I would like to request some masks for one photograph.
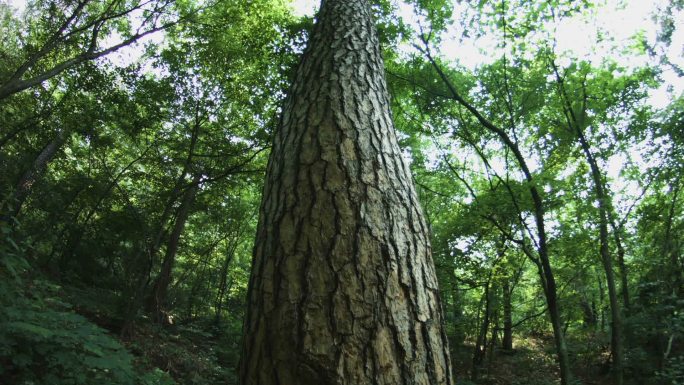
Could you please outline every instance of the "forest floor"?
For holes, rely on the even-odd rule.
[[[483,366],[476,381],[471,380],[473,344],[464,344],[455,349],[454,359],[456,368],[457,384],[462,385],[555,385],[560,383],[559,371],[555,359],[553,340],[549,337],[528,336],[515,342],[513,351],[507,351],[495,349],[494,354],[488,353]],[[592,359],[574,363],[574,374],[579,383],[585,385],[601,385],[610,383],[610,378],[607,373],[601,370],[600,357],[593,357]]]

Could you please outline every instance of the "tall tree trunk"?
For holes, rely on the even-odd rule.
[[[627,267],[625,261],[625,251],[621,241],[621,238],[618,232],[618,229],[614,229],[615,235],[614,237],[617,248],[617,258],[620,275],[621,285],[621,293],[623,302],[623,306],[626,314],[629,315],[631,305],[630,302],[629,291],[628,276],[628,272]]]
[[[475,344],[473,352],[471,379],[473,381],[477,381],[479,377],[481,367],[484,361],[487,345],[487,334],[489,329],[491,308],[490,286],[491,282],[491,273],[490,273],[487,281],[485,287],[482,299],[484,303],[483,316],[482,321]]]
[[[606,330],[605,299],[605,292],[603,282],[600,273],[596,271],[597,277],[597,281],[599,292],[599,297],[598,306],[599,310],[597,313],[598,317],[600,320],[600,329],[602,332]]]
[[[621,310],[618,298],[618,294],[614,274],[612,259],[609,249],[608,240],[609,235],[608,230],[608,220],[606,210],[606,198],[601,175],[599,171],[598,166],[589,149],[588,144],[582,133],[580,132],[581,143],[590,165],[594,182],[596,194],[599,202],[599,236],[600,240],[599,250],[606,278],[606,282],[611,312],[611,350],[613,367],[612,368],[614,385],[623,385],[623,360],[622,321]]]
[[[597,317],[595,311],[595,305],[594,301],[590,302],[588,298],[584,297],[580,300],[580,306],[582,310],[583,316],[583,326],[590,329],[595,330],[597,322]]]
[[[240,376],[242,384],[358,384],[454,384],[434,267],[431,256],[427,224],[423,216],[408,167],[402,157],[391,119],[383,66],[374,25],[370,0],[323,0],[310,41],[295,77],[274,143],[267,171],[249,288]]]
[[[665,258],[663,265],[668,272],[663,275],[669,279],[665,287],[669,293],[664,293],[677,301],[681,300],[684,289],[682,282],[682,268],[680,260],[681,251],[680,242],[674,231],[677,212],[677,203],[681,189],[680,178],[677,178],[673,184],[671,184],[669,193],[671,197],[665,226],[665,230],[663,242],[663,249]],[[665,331],[659,336],[657,346],[660,353],[659,368],[662,370],[668,362],[668,358],[672,351],[672,344],[676,333],[669,331]],[[674,320],[677,316],[677,309],[682,307],[668,300],[671,305],[671,311],[670,316]]]
[[[622,318],[614,272],[612,258],[609,248],[609,233],[608,229],[609,223],[609,197],[604,185],[603,177],[596,159],[593,154],[589,143],[583,131],[585,116],[578,118],[573,109],[569,97],[565,91],[564,82],[554,62],[552,64],[556,77],[561,99],[564,103],[568,127],[575,130],[580,146],[590,167],[595,194],[598,201],[599,221],[599,252],[605,275],[611,314],[611,346],[613,383],[617,385],[623,385],[623,361]],[[583,89],[584,95],[582,114],[586,113],[586,103],[587,97],[586,90]]]
[[[489,347],[485,346],[487,354],[487,363],[488,367],[491,367],[495,356],[495,351],[499,343],[499,331],[501,330],[500,323],[500,307],[499,296],[500,282],[495,279],[490,288],[490,302],[489,306],[490,310],[490,332]]]
[[[622,241],[622,224],[617,223],[614,210],[611,203],[610,208],[607,212],[609,224],[612,229],[613,237],[617,250],[617,259],[621,283],[621,293],[623,304],[624,312],[629,315],[630,307],[629,287],[628,280],[628,270],[625,261],[625,250]]]
[[[218,292],[215,301],[215,324],[219,326],[221,319],[221,315],[226,294],[229,290],[228,273],[230,265],[234,258],[237,247],[240,242],[240,238],[242,234],[241,225],[238,225],[234,238],[229,242],[224,253],[225,253],[224,259],[221,265]]]
[[[191,185],[186,189],[179,207],[173,229],[170,235],[160,272],[154,282],[148,302],[148,312],[154,315],[157,322],[163,322],[164,318],[163,313],[166,309],[168,288],[171,282],[173,267],[175,263],[179,242],[196,195],[201,174],[197,172]]]
[[[25,201],[29,195],[33,186],[43,174],[47,167],[50,161],[52,161],[66,140],[68,134],[63,130],[59,130],[56,136],[44,147],[28,169],[24,173],[18,181],[13,193],[9,199],[4,205],[3,212],[5,209],[14,217],[18,216]]]
[[[670,189],[671,201],[669,205],[663,244],[664,253],[667,259],[664,264],[669,272],[670,276],[670,283],[672,286],[672,295],[676,298],[680,298],[683,290],[682,279],[682,269],[680,261],[680,250],[677,237],[673,233],[673,228],[675,224],[675,217],[677,210],[677,203],[681,187],[679,183],[679,177]]]
[[[525,157],[517,144],[506,131],[486,118],[472,105],[461,96],[452,82],[436,61],[427,46],[424,53],[442,81],[449,91],[449,97],[465,108],[477,119],[480,124],[498,136],[506,148],[510,149],[524,175],[527,182],[534,209],[534,218],[538,238],[536,245],[538,259],[533,257],[529,250],[523,250],[528,257],[536,264],[547,303],[547,307],[553,331],[561,378],[561,385],[569,385],[572,381],[572,374],[570,368],[570,363],[558,305],[557,285],[550,260],[545,223],[545,206],[533,175],[530,170]]]
[[[513,327],[512,316],[512,289],[509,281],[509,277],[505,277],[503,284],[503,328],[502,347],[504,350],[511,351],[513,348],[513,342],[512,331]]]
[[[169,194],[152,239],[147,248],[141,249],[135,259],[146,259],[147,263],[139,274],[134,279],[124,303],[124,317],[119,335],[126,340],[133,332],[135,320],[140,309],[146,305],[144,300],[148,300],[148,309],[152,306],[151,299],[147,297],[153,268],[156,261],[156,257],[167,231],[167,223],[173,212],[173,208],[184,187],[196,189],[198,185],[185,186],[187,175],[193,167],[193,157],[202,125],[202,120],[199,110],[199,102],[195,107],[195,119],[191,131],[190,141],[185,161],[181,172],[178,176]],[[199,171],[195,171],[196,177],[200,175]]]

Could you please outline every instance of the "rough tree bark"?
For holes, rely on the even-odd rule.
[[[391,120],[384,71],[369,0],[324,0],[306,52],[295,77],[269,159],[250,282],[240,374],[241,384],[379,384],[454,384],[427,228],[407,164],[403,160]]]

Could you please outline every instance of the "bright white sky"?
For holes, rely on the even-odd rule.
[[[606,57],[611,57],[627,68],[633,68],[646,64],[650,58],[625,52],[634,42],[633,37],[641,31],[650,43],[655,41],[658,26],[653,22],[652,17],[656,10],[665,7],[669,0],[604,0],[604,4],[586,15],[579,15],[564,20],[555,25],[548,25],[549,29],[555,29],[558,54],[565,54],[565,63],[572,59],[586,59],[598,64]],[[504,53],[496,47],[496,40],[487,36],[477,39],[462,39],[463,27],[455,21],[438,49],[442,55],[455,61],[469,69],[473,69],[480,65],[489,63],[500,57]],[[671,99],[666,89],[670,86],[675,94],[684,93],[684,84],[671,69],[665,69],[663,76],[665,83],[659,90],[653,92],[651,100],[655,107],[665,107]],[[684,68],[684,28],[680,27],[675,32],[672,43],[667,54],[672,62]],[[313,15],[319,4],[319,0],[292,0],[294,10],[297,15]],[[399,14],[407,21],[416,21],[412,6],[399,2]],[[677,26],[684,26],[684,12],[679,12],[675,17]],[[603,43],[597,44],[598,38],[600,32],[609,37]],[[468,7],[464,4],[455,4],[455,14],[459,11],[459,7]]]

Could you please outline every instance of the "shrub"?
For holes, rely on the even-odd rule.
[[[29,278],[30,266],[24,255],[24,249],[12,241],[9,226],[0,223],[3,237],[0,247],[0,383],[7,385],[17,384],[86,385],[98,383],[116,385],[169,385],[175,383],[168,375],[160,370],[142,373],[134,367],[134,358],[121,343],[106,331],[72,310],[70,305],[59,298],[59,287],[38,275]]]

